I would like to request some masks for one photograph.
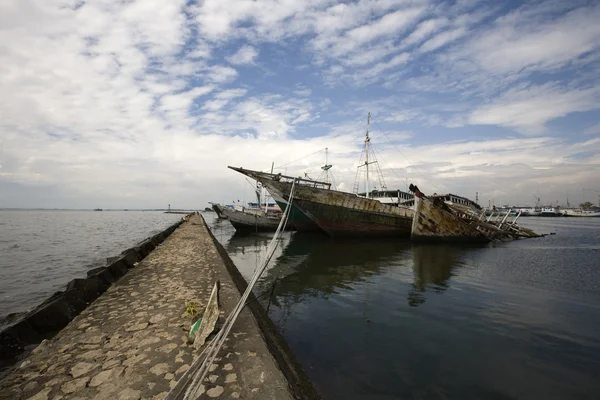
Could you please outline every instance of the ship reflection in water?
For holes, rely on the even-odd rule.
[[[461,262],[457,260],[459,255],[465,248],[458,248],[455,246],[439,246],[414,245],[412,249],[413,266],[412,267],[414,279],[412,284],[413,288],[409,291],[408,298],[408,304],[411,306],[418,306],[426,301],[425,292],[429,290],[440,294],[448,288],[448,281],[452,276],[453,269],[461,267]]]
[[[587,285],[585,297],[565,291],[574,282],[557,285],[556,275],[567,281],[563,266],[567,258],[580,277],[594,272],[579,266],[595,255],[588,254],[583,258],[564,249],[558,253],[539,245],[547,243],[526,241],[491,246],[463,247],[440,245],[419,245],[397,240],[333,240],[319,234],[286,233],[279,243],[271,265],[254,289],[256,293],[324,399],[596,399],[599,392],[600,326],[597,319],[600,301],[595,284]],[[212,228],[244,276],[250,277],[271,240],[270,235],[237,237],[224,225]],[[586,280],[600,284],[600,278],[589,275]]]

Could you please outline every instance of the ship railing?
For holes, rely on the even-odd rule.
[[[284,175],[280,173],[276,174],[258,171],[242,169],[242,168],[229,166],[227,167],[231,169],[246,175],[254,179],[259,178],[268,179],[287,183],[291,183],[296,182],[296,184],[300,184],[306,186],[311,186],[316,188],[331,189],[331,183],[319,181],[300,177],[295,177]]]
[[[305,186],[311,186],[317,188],[330,189],[331,183],[319,181],[314,180],[300,177],[293,177],[281,174],[276,174],[262,173],[267,176],[271,179],[277,181],[289,183],[293,183],[294,181],[298,184]]]

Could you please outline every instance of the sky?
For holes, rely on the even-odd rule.
[[[160,0],[93,1],[3,0],[0,4],[0,207],[92,208],[204,208],[211,201],[252,200],[252,184],[226,166],[236,166],[318,178],[327,155],[338,190],[353,191],[369,113],[371,141],[387,189],[406,189],[408,183],[416,183],[425,194],[450,192],[493,204],[533,205],[537,196],[545,204],[598,202],[600,152],[600,1],[588,1],[364,0],[341,2],[325,0],[208,0],[204,1]],[[369,187],[382,187],[378,178]]]

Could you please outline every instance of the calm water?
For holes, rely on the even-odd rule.
[[[160,212],[124,211],[24,211],[0,210],[0,319],[8,313],[24,311],[40,303],[57,290],[62,290],[71,279],[86,276],[86,271],[92,268],[106,265],[106,258],[113,256],[167,227],[181,218],[181,215]]]
[[[522,218],[522,224],[543,233],[556,232],[556,236],[478,247],[413,245],[395,240],[361,241],[334,241],[322,236],[287,234],[280,242],[275,261],[256,289],[256,293],[268,293],[276,282],[269,313],[322,395],[329,399],[600,399],[600,220]],[[268,245],[269,236],[232,237],[233,230],[227,221],[210,221],[212,228],[242,273],[248,278]],[[262,303],[269,303],[267,294]]]

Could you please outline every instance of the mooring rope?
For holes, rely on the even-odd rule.
[[[236,320],[246,304],[249,296],[254,286],[268,265],[275,252],[277,246],[277,242],[282,234],[291,210],[296,180],[293,180],[287,205],[277,229],[268,247],[267,253],[260,266],[255,271],[245,291],[225,322],[221,329],[206,348],[200,354],[165,398],[165,400],[193,400],[197,398],[197,394],[209,370],[226,339]]]

